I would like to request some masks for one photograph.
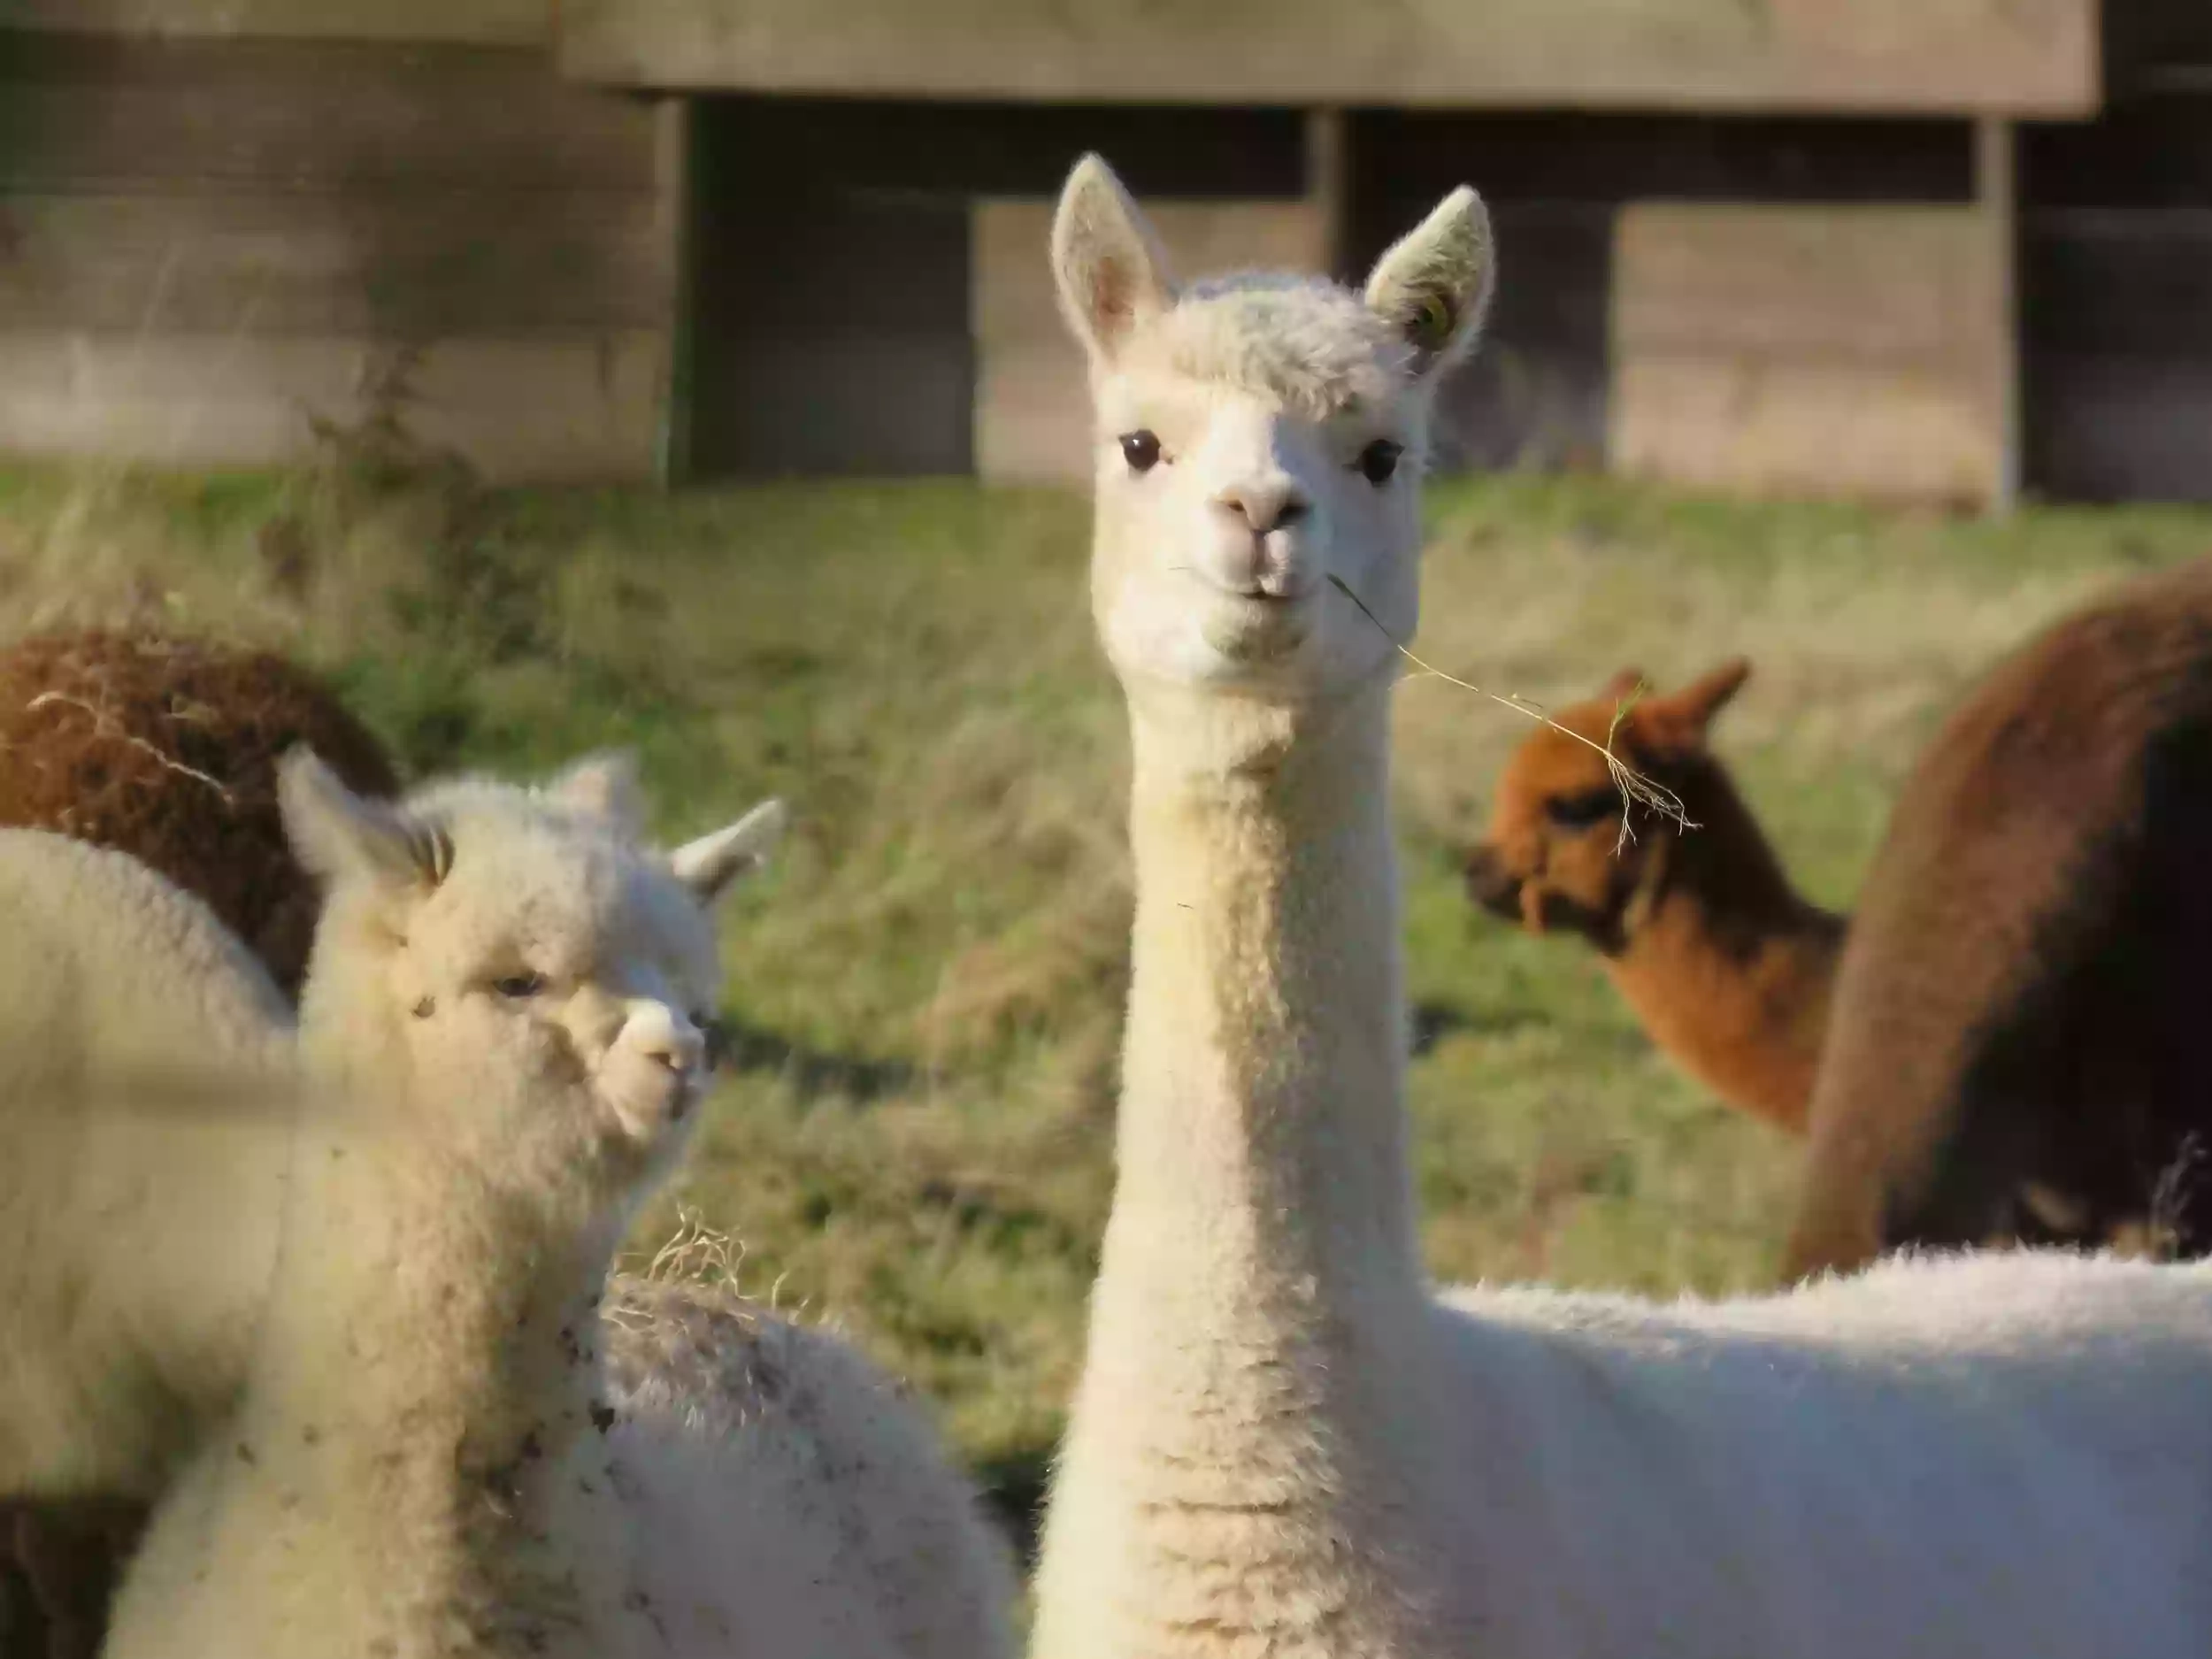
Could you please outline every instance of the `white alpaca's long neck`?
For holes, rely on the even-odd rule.
[[[1118,1140],[1118,1182],[1099,1293],[1112,1302],[1125,1289],[1154,1310],[1222,1302],[1208,1317],[1257,1321],[1295,1343],[1325,1322],[1323,1311],[1418,1288],[1420,1279],[1402,1104],[1406,1031],[1402,1003],[1398,887],[1388,801],[1388,680],[1340,705],[1294,712],[1133,697],[1135,761],[1131,821],[1138,891]]]
[[[1375,684],[1347,705],[1294,714],[1132,696],[1136,760],[1131,818],[1138,893],[1114,1201],[1093,1294],[1087,1355],[1055,1486],[1038,1576],[1037,1659],[1102,1659],[1130,1653],[1396,1652],[1413,1603],[1347,1551],[1346,1540],[1397,1529],[1412,1495],[1389,1450],[1393,1434],[1424,1432],[1428,1329],[1405,1146],[1398,894],[1387,801],[1387,684]]]

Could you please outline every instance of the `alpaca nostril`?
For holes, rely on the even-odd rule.
[[[1253,534],[1263,538],[1275,530],[1296,525],[1310,517],[1312,508],[1310,499],[1287,481],[1279,484],[1230,486],[1215,496],[1215,506],[1241,518]]]

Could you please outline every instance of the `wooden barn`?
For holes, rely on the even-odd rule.
[[[2178,0],[1482,0],[1388,7],[1248,0],[0,0],[0,451],[255,463],[297,454],[320,421],[388,409],[498,478],[703,480],[783,474],[1069,476],[1086,467],[1078,369],[1053,315],[1042,252],[1051,194],[1080,149],[1102,149],[1148,200],[1186,267],[1287,259],[1351,274],[1456,180],[1482,188],[1500,226],[1504,279],[1492,347],[1451,394],[1448,464],[1605,466],[1727,488],[2001,503],[2021,488],[2070,498],[2212,495],[2212,4]]]

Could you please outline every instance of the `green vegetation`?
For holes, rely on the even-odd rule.
[[[355,466],[293,476],[162,478],[41,469],[0,472],[0,636],[56,619],[154,616],[170,625],[278,643],[325,667],[412,767],[537,768],[603,742],[638,746],[670,834],[695,831],[773,791],[800,815],[787,856],[728,910],[729,1000],[741,1058],[689,1176],[640,1230],[641,1249],[673,1231],[679,1202],[743,1241],[742,1285],[830,1317],[934,1396],[962,1449],[1016,1501],[1034,1486],[1079,1359],[1085,1296],[1108,1199],[1114,1049],[1126,954],[1125,735],[1085,609],[1086,506],[1075,495],[947,485],[769,488],[662,498],[646,491],[495,493]],[[1663,685],[1738,650],[1758,665],[1720,736],[1792,868],[1816,897],[1847,904],[1899,780],[1941,711],[1993,655],[2117,572],[2197,552],[2208,521],[2185,512],[2030,512],[2004,526],[1827,507],[1732,504],[1609,483],[1509,479],[1436,488],[1421,654],[1484,687],[1560,703],[1632,661]],[[1580,949],[1509,935],[1463,903],[1455,861],[1524,718],[1440,681],[1413,680],[1400,693],[1400,786],[1414,995],[1425,1045],[1413,1073],[1420,1180],[1436,1271],[1664,1289],[1754,1285],[1768,1272],[1790,1194],[1791,1148],[1680,1080],[1650,1048]]]

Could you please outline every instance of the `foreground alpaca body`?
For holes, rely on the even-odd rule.
[[[274,1253],[292,1050],[290,1014],[272,979],[206,908],[131,857],[42,831],[0,830],[0,1197],[9,1247],[0,1252],[0,1496],[150,1496],[173,1471],[194,1433],[234,1392]],[[150,1116],[132,1104],[157,1079],[174,1109]]]
[[[1487,837],[1465,859],[1468,893],[1494,914],[1538,933],[1563,930],[1581,934],[1600,951],[1608,974],[1656,1043],[1684,1071],[1736,1107],[1793,1133],[1802,1133],[1847,921],[1797,893],[1754,817],[1707,741],[1710,721],[1748,677],[1749,664],[1739,657],[1667,695],[1642,698],[1617,714],[1641,680],[1633,671],[1616,676],[1600,696],[1559,710],[1553,726],[1537,726],[1514,753],[1499,781]],[[1696,830],[1683,834],[1640,812],[1629,841],[1620,834],[1625,803],[1598,749],[1608,742],[1622,763],[1675,793]]]
[[[293,743],[311,743],[354,789],[383,795],[396,790],[396,772],[382,749],[319,680],[276,654],[133,629],[86,628],[34,634],[0,649],[0,825],[50,830],[134,856],[194,895],[262,961],[288,1000],[297,994],[315,914],[315,894],[285,843],[275,803],[275,759]],[[55,1659],[88,1659],[112,1576],[144,1514],[138,1501],[93,1496],[8,1500],[0,1483],[0,1581],[12,1555],[29,1592],[27,1641]],[[162,1273],[144,1264],[171,1260],[171,1252],[128,1254],[118,1248],[116,1290],[173,1327],[174,1303],[160,1296]],[[165,1148],[125,1148],[108,1166],[173,1179],[158,1154],[177,1148],[178,1135],[165,1132]],[[66,938],[51,950],[26,949],[9,968],[70,960]],[[221,1135],[196,1135],[185,1143],[188,1156],[212,1152]],[[98,1437],[57,1427],[65,1448],[98,1443]],[[12,883],[0,875],[0,913],[19,908]],[[185,1306],[204,1306],[210,1282],[187,1286]],[[0,1115],[20,1094],[0,1084]],[[66,1289],[49,1275],[33,1295]],[[41,1156],[28,1163],[33,1172],[62,1167]],[[236,1324],[227,1316],[209,1329],[219,1334]],[[107,1334],[136,1340],[111,1323]]]
[[[2212,870],[2202,852],[2212,795],[2212,560],[2202,559],[2121,586],[2055,623],[1997,665],[1949,717],[1909,777],[1861,893],[1842,960],[1816,1092],[1802,1201],[1786,1259],[1793,1274],[1851,1267],[1902,1239],[1962,1242],[2001,1231],[2041,1239],[2099,1241],[2151,1227],[2154,1245],[2189,1256],[2212,1252],[2212,1179],[2190,1156],[2212,1155],[2212,1051],[2203,1042],[2202,964],[2212,941]]]
[[[1420,1264],[1406,1156],[1396,879],[1386,801],[1391,646],[1326,584],[1339,575],[1402,638],[1415,621],[1418,523],[1411,480],[1374,477],[1378,437],[1418,449],[1429,388],[1478,328],[1491,277],[1487,229],[1471,192],[1455,196],[1381,261],[1364,298],[1269,281],[1173,294],[1134,207],[1094,158],[1071,178],[1054,237],[1064,302],[1091,352],[1102,444],[1093,605],[1131,710],[1137,900],[1115,1198],[1094,1295],[1087,1359],[1051,1496],[1037,1587],[1037,1655],[1485,1655],[1499,1659],[2068,1654],[2200,1655],[2211,1641],[2212,1424],[2212,1270],[2032,1256],[1886,1266],[1859,1280],[1786,1297],[1674,1308],[1532,1290],[1430,1294]]]
[[[729,1297],[617,1283],[612,1327],[599,1317],[609,1263],[634,1204],[673,1161],[696,1119],[717,975],[710,920],[697,902],[757,856],[757,819],[657,864],[601,772],[580,771],[553,803],[479,784],[415,796],[403,814],[368,810],[309,767],[297,772],[286,805],[303,856],[334,879],[303,1008],[301,1047],[308,1076],[274,1284],[242,1402],[165,1502],[117,1605],[110,1654],[285,1655],[327,1648],[396,1655],[1000,1653],[1002,1607],[971,1605],[951,1630],[944,1609],[868,1576],[879,1557],[926,1563],[940,1601],[977,1591],[976,1517],[914,1423],[857,1360],[769,1319],[739,1324]],[[774,1359],[787,1391],[816,1409],[804,1434],[740,1391]],[[600,1349],[626,1353],[611,1378]]]
[[[192,1432],[227,1402],[242,1363],[274,1245],[285,1149],[277,1122],[290,1059],[289,1013],[277,985],[206,907],[126,855],[37,830],[0,833],[0,1560],[13,1556],[27,1591],[25,1640],[53,1659],[89,1659],[111,1586],[151,1498],[189,1445]],[[158,1077],[178,1109],[152,1121],[124,1106]],[[219,1059],[222,1084],[188,1099],[192,1055]],[[267,1193],[268,1202],[241,1210],[231,1201],[239,1191]]]
[[[717,971],[710,923],[675,870],[656,870],[606,802],[603,774],[583,771],[548,803],[487,785],[457,784],[393,814],[367,808],[310,757],[284,776],[286,824],[301,860],[330,885],[301,1013],[302,1094],[277,1266],[242,1400],[161,1505],[116,1603],[110,1654],[276,1655],[325,1649],[398,1655],[625,1652],[642,1643],[624,1629],[622,1518],[593,1417],[603,1408],[595,1311],[612,1255],[634,1205],[672,1164],[695,1121]],[[710,895],[735,865],[705,865],[695,885]]]

